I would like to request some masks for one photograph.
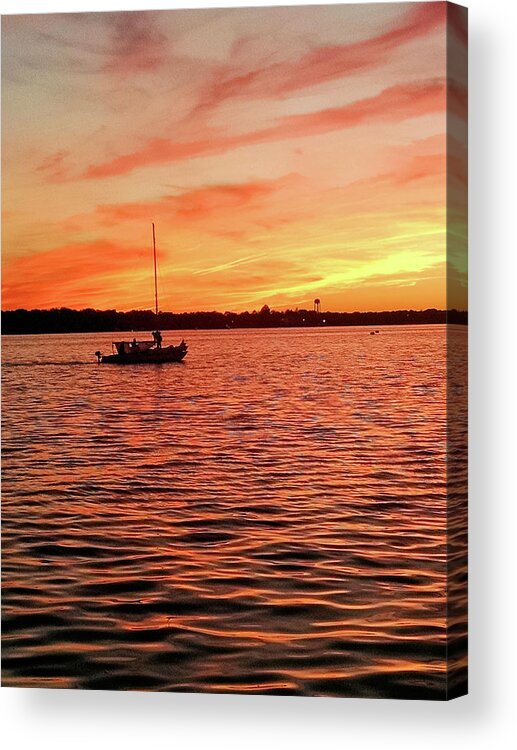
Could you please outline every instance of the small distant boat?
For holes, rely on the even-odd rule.
[[[162,348],[162,333],[157,330],[152,332],[153,340],[136,341],[136,337],[131,341],[118,341],[112,342],[112,354],[104,355],[99,351],[95,352],[99,364],[123,364],[158,363],[181,362],[185,357],[188,351],[188,345],[183,339],[179,345],[170,345]],[[155,226],[153,222],[152,227],[154,271],[155,306],[155,314],[158,319],[158,295]]]

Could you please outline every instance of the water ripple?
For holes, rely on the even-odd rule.
[[[3,338],[3,684],[24,686],[441,698],[445,686],[447,513],[445,328],[420,326],[388,328],[372,342],[365,329],[184,332],[191,346],[184,366],[108,368],[88,363],[109,334]],[[460,467],[467,460],[458,438],[456,461]]]

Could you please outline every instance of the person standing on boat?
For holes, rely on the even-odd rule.
[[[153,337],[156,343],[157,349],[161,349],[162,340],[162,336],[160,331],[157,330],[152,332]]]

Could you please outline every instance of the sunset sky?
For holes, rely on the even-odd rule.
[[[373,310],[445,307],[446,3],[389,4],[19,16],[3,17],[3,309],[65,306],[127,309],[153,307],[151,221],[156,222],[159,257],[160,308],[173,311],[258,309],[267,302],[272,308],[311,307],[313,298],[321,297],[323,310]],[[448,96],[453,119],[465,117],[465,91],[454,81]],[[462,168],[449,161],[458,192],[465,188]],[[451,23],[451,32],[463,43],[462,29]]]

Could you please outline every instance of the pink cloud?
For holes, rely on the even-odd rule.
[[[93,299],[104,300],[104,306],[114,305],[111,294],[120,294],[120,288],[127,283],[127,274],[141,271],[144,278],[149,270],[149,251],[128,242],[118,243],[99,238],[88,242],[70,242],[33,255],[14,258],[4,263],[2,278],[2,296],[4,309],[13,309],[21,306],[30,307],[75,306],[85,303],[89,305]]]
[[[209,110],[227,100],[240,97],[259,98],[269,98],[282,97],[297,91],[364,70],[372,69],[386,62],[390,53],[401,45],[424,35],[441,25],[445,29],[446,3],[431,3],[415,4],[405,13],[401,23],[377,36],[350,44],[321,46],[301,56],[298,60],[280,62],[242,73],[242,60],[238,60],[233,64],[218,67],[214,72],[210,84],[203,90],[194,114],[200,111]],[[234,57],[240,58],[241,45],[235,44]]]
[[[156,201],[133,202],[120,204],[105,204],[97,207],[96,212],[107,226],[120,221],[144,219],[148,220],[149,216],[157,217],[161,216],[195,222],[214,216],[218,218],[225,214],[234,214],[237,221],[242,210],[262,206],[265,199],[300,180],[299,175],[287,175],[278,179],[270,180],[256,180],[235,184],[217,184],[189,190],[177,195],[167,195]]]
[[[60,181],[64,179],[68,176],[68,171],[66,163],[69,156],[69,152],[65,150],[61,150],[47,156],[36,168],[36,171],[43,173],[48,181]]]
[[[395,122],[423,115],[430,112],[445,111],[445,83],[441,80],[432,80],[394,86],[384,90],[378,95],[341,106],[311,113],[284,117],[276,124],[264,129],[230,136],[220,135],[189,142],[176,142],[169,139],[151,139],[141,149],[89,167],[81,175],[85,179],[102,178],[126,174],[144,166],[175,162],[202,156],[220,154],[236,148],[284,139],[305,137],[355,126],[376,121]],[[451,100],[454,100],[454,92],[451,87]]]

